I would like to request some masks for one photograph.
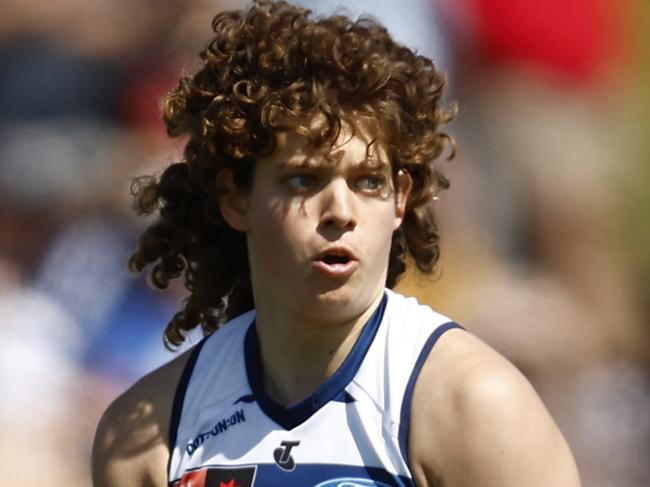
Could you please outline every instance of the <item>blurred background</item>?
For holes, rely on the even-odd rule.
[[[434,279],[410,273],[398,286],[460,322],[513,361],[530,379],[564,432],[576,456],[585,487],[647,487],[650,483],[650,223],[650,3],[645,0],[378,0],[300,1],[320,13],[331,13],[340,6],[353,17],[365,11],[380,19],[399,41],[431,57],[449,75],[449,101],[457,101],[460,113],[449,129],[460,147],[455,161],[439,163],[453,183],[438,201],[444,256]],[[182,145],[167,138],[159,118],[159,102],[184,70],[191,70],[210,32],[210,20],[217,11],[246,5],[241,0],[86,0],[5,0],[0,21],[0,366],[0,482],[73,487],[90,485],[89,458],[94,428],[105,407],[140,376],[175,356],[163,347],[162,330],[185,296],[180,287],[161,294],[148,289],[145,278],[128,275],[125,261],[146,221],[131,212],[129,187],[134,176],[158,173],[181,156]]]

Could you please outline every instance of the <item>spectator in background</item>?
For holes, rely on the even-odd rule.
[[[625,257],[621,219],[625,190],[636,156],[629,148],[637,145],[624,110],[637,101],[630,64],[629,5],[614,1],[550,1],[531,9],[529,3],[521,0],[469,0],[456,2],[438,1],[452,33],[451,43],[458,58],[454,77],[462,103],[458,126],[463,162],[450,168],[450,174],[472,190],[459,194],[452,189],[449,200],[442,202],[443,226],[453,234],[443,253],[449,259],[440,284],[428,291],[409,282],[420,296],[458,311],[470,328],[519,365],[537,386],[566,431],[587,485],[639,487],[649,483],[650,391],[647,372],[648,338]],[[470,309],[466,305],[469,298],[476,302]],[[448,204],[454,215],[443,211]],[[471,271],[471,282],[464,277]]]

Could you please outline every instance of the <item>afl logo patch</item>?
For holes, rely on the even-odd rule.
[[[379,482],[373,480],[358,478],[339,478],[337,479],[332,479],[318,484],[314,487],[390,487],[389,485]]]

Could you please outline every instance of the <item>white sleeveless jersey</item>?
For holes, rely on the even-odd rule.
[[[273,401],[263,390],[254,311],[239,316],[206,338],[195,347],[179,383],[172,414],[170,438],[169,482],[174,487],[309,487],[414,486],[407,453],[412,392],[418,375],[431,349],[441,333],[460,326],[414,300],[386,290],[384,298],[372,317],[364,327],[350,353],[335,373],[312,394],[298,403],[285,407]]]

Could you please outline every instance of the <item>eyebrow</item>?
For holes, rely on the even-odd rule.
[[[356,167],[372,169],[379,169],[390,168],[391,166],[390,162],[384,159],[370,158],[366,158],[359,162]]]
[[[276,165],[279,169],[326,169],[337,165],[341,162],[341,157],[332,157],[323,159],[306,157],[299,161],[281,161]],[[354,169],[367,169],[380,170],[392,167],[389,161],[383,159],[371,158],[364,158],[364,159],[354,164]]]

